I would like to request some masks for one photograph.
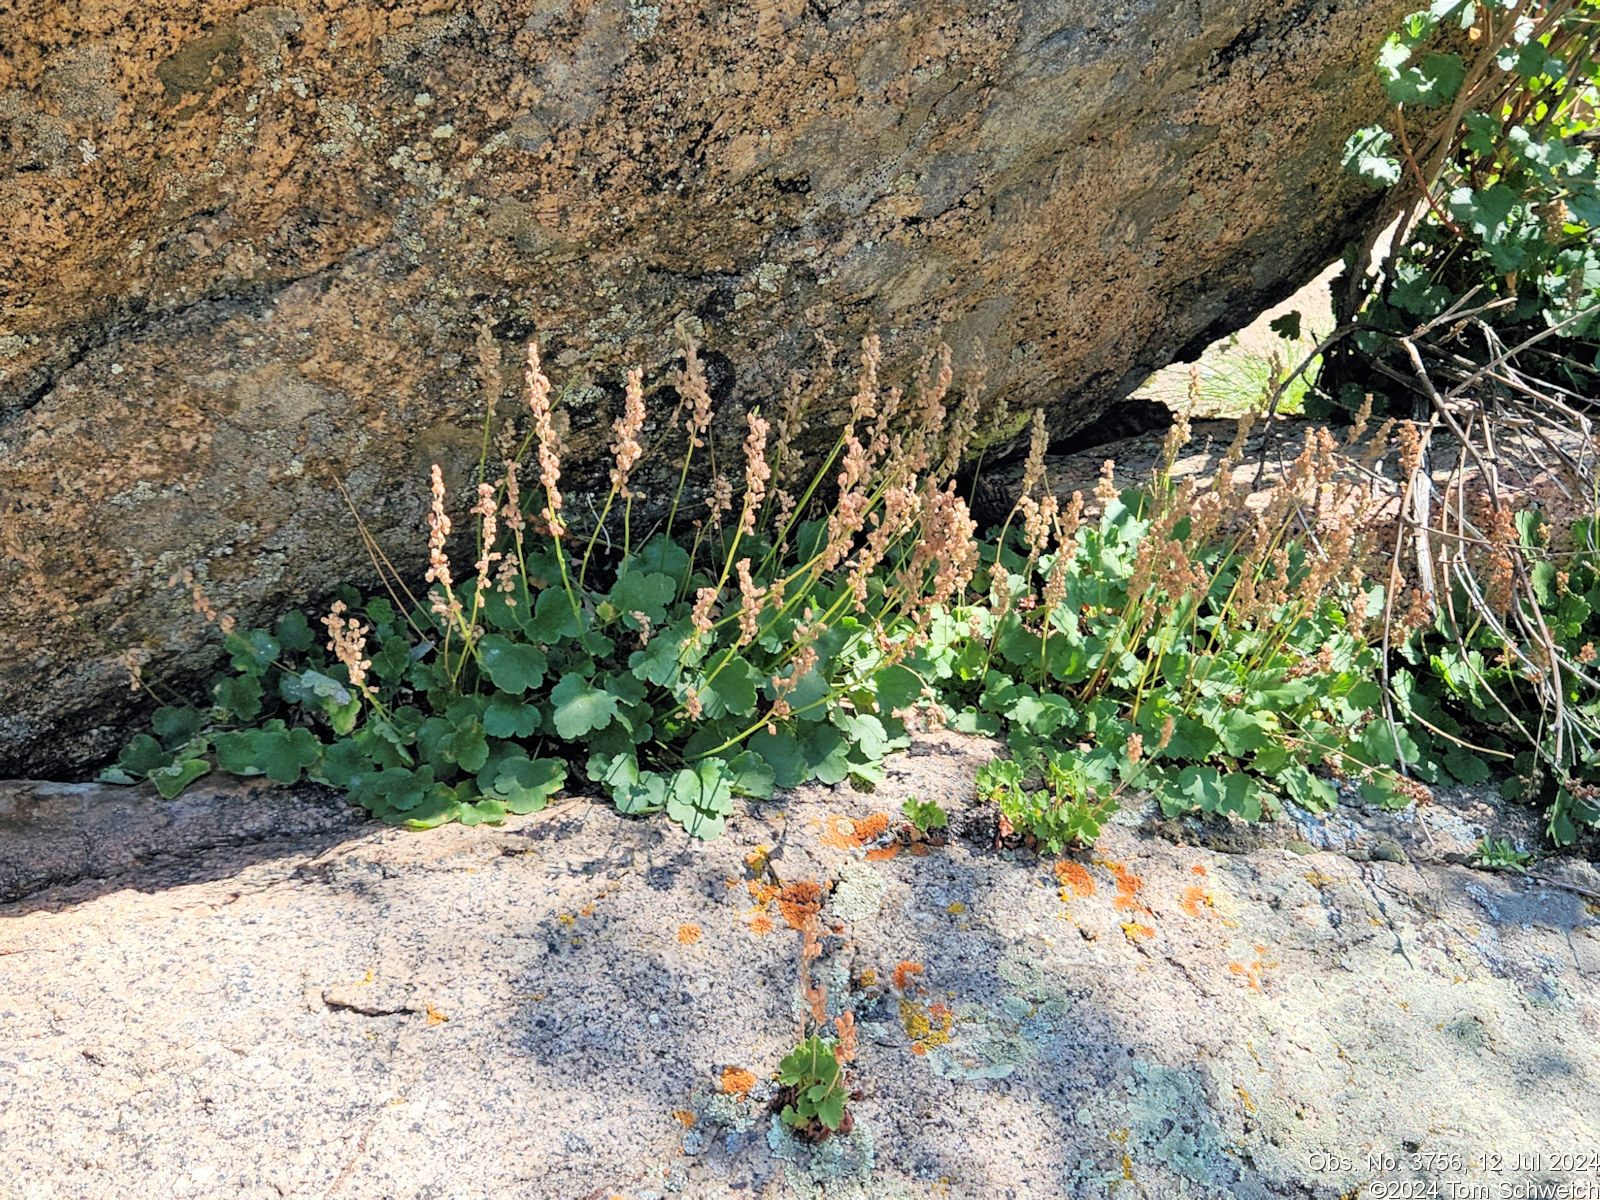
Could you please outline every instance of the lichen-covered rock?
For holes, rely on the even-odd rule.
[[[369,570],[338,482],[398,564],[417,562],[420,481],[432,460],[460,479],[476,456],[488,393],[513,404],[520,344],[537,335],[561,383],[576,511],[604,450],[625,364],[642,363],[659,408],[674,352],[665,336],[681,315],[707,332],[723,431],[803,369],[875,328],[896,372],[942,337],[968,366],[982,348],[990,392],[1018,406],[1048,405],[1058,434],[1087,422],[1158,366],[1307,279],[1340,247],[1366,200],[1338,171],[1336,147],[1380,106],[1366,64],[1407,0],[1222,0],[1199,7],[1144,0],[763,0],[723,4],[629,0],[301,0],[290,6],[218,0],[70,5],[24,0],[0,27],[0,634],[0,774],[67,768],[112,746],[127,688],[115,655],[132,648],[168,677],[206,667],[204,623],[169,581],[187,569],[220,607],[250,619]],[[508,361],[487,386],[473,340],[484,325]],[[676,449],[654,426],[659,460]]]
[[[0,841],[78,868],[0,913],[2,1200],[96,1200],[127,1197],[570,1199],[587,1195],[722,1200],[1036,1199],[1338,1200],[1342,1196],[1583,1196],[1594,1177],[1581,1156],[1599,1143],[1600,917],[1586,901],[1595,872],[1575,860],[1539,862],[1540,878],[1259,847],[1228,854],[1113,824],[1067,889],[1054,861],[962,841],[879,859],[823,840],[831,822],[896,812],[908,797],[937,797],[956,818],[994,744],[923,734],[871,795],[814,783],[738,813],[723,838],[698,843],[668,820],[625,818],[607,804],[571,799],[502,825],[411,831],[307,822],[323,803],[295,788],[254,797],[282,815],[268,823],[211,786],[186,796],[188,847],[148,785],[125,798],[123,827],[158,854],[131,860],[102,840],[82,848],[65,824],[2,828]],[[770,1111],[776,1065],[796,1046],[802,937],[750,883],[749,859],[772,846],[807,854],[832,892],[810,978],[831,1014],[853,1013],[852,1133],[814,1147],[795,1141]],[[873,873],[883,902],[845,921],[833,905]],[[77,798],[61,791],[30,803],[33,812],[75,812]]]

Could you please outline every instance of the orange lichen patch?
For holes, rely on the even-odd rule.
[[[758,936],[764,936],[773,931],[774,925],[770,917],[764,914],[759,914],[750,921],[749,928],[752,933]]]
[[[902,992],[906,991],[910,981],[911,976],[924,974],[924,968],[922,964],[912,961],[902,961],[895,968],[893,972],[893,979],[896,989]]]
[[[858,820],[832,814],[826,818],[821,838],[822,844],[841,849],[859,848],[887,830],[891,819],[884,813],[874,813]]]
[[[768,845],[760,844],[744,856],[744,862],[749,870],[758,874],[765,870],[771,849]]]
[[[696,1116],[691,1110],[675,1110],[672,1115],[684,1128],[688,1129],[693,1127],[696,1123]]]
[[[757,1081],[757,1077],[751,1072],[729,1065],[722,1071],[720,1080],[721,1088],[724,1093],[744,1098]]]
[[[581,909],[579,915],[583,917],[588,917],[593,916],[596,910],[595,904],[591,902]]]
[[[1085,867],[1079,862],[1063,859],[1054,865],[1053,872],[1064,893],[1068,889],[1077,896],[1082,897],[1093,896],[1096,892],[1096,885]]]
[[[815,917],[820,912],[822,897],[822,886],[812,881],[795,881],[782,888],[778,900],[781,913],[791,928],[802,931],[814,924]]]
[[[779,897],[782,889],[776,885],[760,883],[756,880],[749,880],[746,885],[749,892],[757,904],[764,905]]]
[[[928,845],[923,842],[915,842],[909,848],[910,855],[914,857],[923,857],[928,855],[930,851]]]
[[[1142,879],[1130,872],[1120,863],[1106,863],[1114,876],[1117,894],[1113,900],[1113,908],[1120,912],[1138,912],[1153,916],[1152,911],[1137,898],[1144,885]]]
[[[860,986],[864,988],[870,988],[876,985],[877,981],[876,971],[870,967],[861,971],[859,978]]]
[[[430,1003],[426,1005],[426,1020],[428,1025],[432,1026],[441,1024],[446,1022],[450,1019],[447,1015],[437,1009]]]
[[[677,939],[679,943],[688,946],[696,943],[702,938],[702,931],[700,927],[694,924],[686,923],[679,926],[677,933]]]
[[[1278,965],[1277,961],[1267,962],[1264,957],[1268,949],[1264,946],[1255,946],[1257,957],[1249,963],[1229,962],[1228,969],[1233,975],[1241,977],[1242,981],[1252,990],[1261,994],[1264,990],[1262,984],[1262,972]]]
[[[868,850],[865,857],[870,861],[885,861],[895,857],[900,848],[898,843],[892,843],[887,846]]]
[[[1125,922],[1120,925],[1123,931],[1130,941],[1136,942],[1153,938],[1156,932],[1154,928],[1148,925],[1136,922]]]
[[[926,1048],[921,1042],[916,1042],[910,1047],[914,1055],[922,1056],[926,1054]]]
[[[1209,910],[1212,902],[1211,898],[1200,885],[1191,885],[1185,889],[1181,903],[1182,910],[1191,917],[1199,919]]]
[[[1196,864],[1191,867],[1192,874],[1199,876],[1205,876],[1207,873],[1206,868],[1202,865]]]

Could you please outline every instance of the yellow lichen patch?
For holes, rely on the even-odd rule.
[[[1079,897],[1088,897],[1096,894],[1096,887],[1092,878],[1085,867],[1076,861],[1063,859],[1054,865],[1053,871],[1058,882],[1061,886],[1062,898],[1067,900],[1069,891]]]
[[[877,981],[877,977],[875,969],[869,968],[862,970],[858,978],[860,986],[864,988],[870,988],[876,985]]]
[[[1120,927],[1131,942],[1137,942],[1153,938],[1156,932],[1153,927],[1142,923],[1134,922],[1123,922]]]
[[[693,1127],[696,1123],[696,1116],[691,1110],[675,1110],[672,1115],[684,1128],[688,1129]]]
[[[558,923],[564,926],[569,926],[573,924],[576,919],[572,914],[562,913],[557,916]]]
[[[887,830],[891,819],[884,813],[875,813],[858,820],[832,814],[826,818],[821,836],[823,844],[836,848],[844,849],[859,848]]]
[[[747,867],[752,873],[759,874],[765,871],[771,851],[769,846],[762,844],[754,848],[744,856],[744,861]]]
[[[756,1076],[751,1072],[732,1066],[723,1068],[720,1079],[721,1088],[724,1093],[744,1098],[757,1081]]]
[[[966,906],[960,902],[955,902],[947,906],[946,912],[951,915],[963,915],[966,911]]]
[[[699,926],[691,923],[686,923],[679,926],[676,937],[679,943],[688,946],[696,943],[702,938],[702,931]]]
[[[915,1053],[923,1053],[927,1048],[940,1046],[949,1042],[955,1015],[951,1010],[940,1004],[925,1006],[913,1000],[902,997],[899,1002],[900,1020]]]
[[[924,974],[924,968],[922,964],[912,961],[902,961],[894,968],[893,975],[894,986],[899,992],[904,992],[909,988],[911,976]]]

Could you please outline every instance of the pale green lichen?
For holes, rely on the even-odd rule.
[[[1174,1069],[1158,1063],[1135,1059],[1131,1075],[1124,1080],[1126,1102],[1107,1096],[1097,1096],[1076,1113],[1076,1122],[1083,1127],[1098,1124],[1117,1128],[1111,1157],[1127,1162],[1107,1174],[1119,1177],[1141,1165],[1164,1169],[1190,1182],[1240,1196],[1266,1194],[1250,1186],[1241,1186],[1241,1176],[1233,1157],[1220,1138],[1201,1076],[1196,1071]],[[1085,1160],[1078,1169],[1077,1180],[1087,1180],[1094,1174],[1092,1160]]]
[[[838,872],[838,881],[828,902],[828,911],[835,919],[851,923],[875,917],[880,911],[888,886],[883,872],[872,864],[864,861],[850,861],[841,865]]]
[[[1016,990],[1000,997],[998,1014],[972,1003],[957,1008],[948,1044],[928,1047],[927,1060],[934,1073],[952,1080],[995,1079],[1007,1077],[1036,1054],[1041,1041],[1054,1035],[1069,1015],[1070,999],[1059,989],[1053,986],[1038,965],[1017,956],[1008,956],[998,967],[999,978]]]
[[[809,1146],[797,1140],[778,1116],[773,1115],[766,1140],[773,1156],[787,1163],[785,1174],[788,1185],[801,1196],[828,1196],[835,1200],[847,1195],[866,1195],[858,1191],[841,1192],[837,1185],[848,1182],[864,1183],[870,1180],[875,1162],[875,1138],[867,1122],[856,1120],[850,1134],[833,1136],[815,1146]]]
[[[692,1098],[691,1103],[712,1123],[737,1133],[746,1133],[753,1130],[764,1114],[767,1098],[756,1100],[753,1088],[752,1093],[742,1097],[723,1092],[711,1093],[698,1103]]]

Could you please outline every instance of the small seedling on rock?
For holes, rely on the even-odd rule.
[[[835,1053],[838,1043],[813,1035],[799,1045],[779,1063],[778,1078],[781,1086],[770,1105],[800,1141],[816,1144],[835,1134],[848,1134],[853,1127],[853,1118],[846,1107],[847,1101],[857,1097],[847,1089],[843,1070]]]
[[[941,806],[933,801],[924,801],[911,796],[903,804],[902,811],[908,822],[921,834],[926,835],[930,830],[947,828],[948,823],[947,815]]]
[[[1485,869],[1525,873],[1527,865],[1532,859],[1532,852],[1516,849],[1509,839],[1492,840],[1486,836],[1480,840],[1476,849],[1476,865]]]

